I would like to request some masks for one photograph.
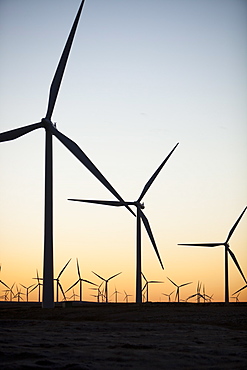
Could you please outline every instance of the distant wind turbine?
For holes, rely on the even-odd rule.
[[[177,290],[176,288],[176,293],[175,300],[176,302],[176,298],[178,303],[180,302],[180,298],[179,293],[181,291],[179,291],[181,287],[191,284],[192,282],[185,283],[180,285],[178,285],[174,282],[168,277],[167,278],[172,284],[176,286]]]
[[[25,294],[21,292],[21,288],[19,291],[17,284],[16,287],[17,292],[14,296],[13,298],[17,298],[18,302],[20,302],[20,300],[23,300],[22,296],[20,296]]]
[[[71,301],[72,297],[75,302],[75,298],[80,296],[76,294],[75,295],[74,288],[72,291],[73,293],[71,297],[69,297],[69,301],[70,299]]]
[[[240,292],[235,296],[230,298],[236,299],[235,300],[235,302],[238,303],[239,302],[239,298],[238,298],[241,292]]]
[[[29,293],[29,289],[35,285],[36,284],[33,284],[27,287],[25,285],[21,284],[20,284],[22,287],[26,289],[26,300],[28,303],[28,298],[30,291]]]
[[[213,247],[222,246],[222,244],[225,248],[225,302],[228,303],[229,301],[229,283],[228,264],[228,253],[229,253],[236,266],[237,267],[245,282],[246,284],[247,282],[247,281],[234,254],[231,250],[230,248],[229,241],[238,224],[239,223],[247,208],[246,206],[243,211],[231,229],[229,233],[225,242],[219,243],[201,243],[179,244],[177,245],[188,246],[192,246]]]
[[[117,291],[117,290],[115,286],[115,291],[113,292],[111,296],[115,295],[115,303],[119,302],[118,301],[118,294],[120,294],[122,293]]]
[[[128,206],[132,205],[136,206],[137,211],[136,220],[137,221],[136,228],[136,302],[141,304],[142,300],[142,296],[141,273],[141,220],[142,220],[150,239],[159,261],[161,265],[162,269],[164,269],[156,244],[149,222],[147,218],[144,214],[142,210],[145,208],[143,203],[141,203],[142,199],[149,189],[161,170],[168,160],[178,145],[178,142],[169,154],[154,173],[148,181],[144,187],[137,201],[126,202],[97,200],[71,199],[67,200],[74,201],[111,206],[119,207],[122,206]]]
[[[60,279],[60,277],[71,260],[70,258],[68,261],[62,269],[58,275],[56,279],[55,277],[54,279],[57,283],[57,287],[56,292],[57,290],[56,294],[57,302],[59,301],[59,289],[60,289],[62,293],[65,300],[66,300],[65,294],[59,279]]]
[[[143,277],[146,283],[145,284],[142,290],[144,291],[146,287],[146,302],[150,301],[149,300],[148,297],[149,299],[149,294],[148,296],[149,291],[148,288],[149,284],[156,283],[165,283],[162,281],[153,281],[155,280],[148,281],[144,275],[142,272],[142,277]]]
[[[171,297],[170,299],[171,295],[175,292],[173,290],[172,292],[168,294],[164,293],[161,293],[164,295],[168,297],[168,302],[171,302]]]
[[[99,286],[98,284],[98,288],[88,288],[91,290],[97,290],[97,295],[90,295],[96,297],[97,297],[97,301],[99,304],[100,300],[100,296],[102,300],[103,303],[104,299],[104,295],[102,291],[100,289],[104,281],[102,281],[102,282]]]
[[[124,299],[126,302],[127,304],[128,302],[128,297],[133,296],[131,295],[126,293],[125,289],[124,291],[125,295]]]
[[[72,27],[59,62],[51,84],[46,115],[40,122],[32,124],[8,131],[4,132],[0,134],[0,142],[3,142],[16,139],[36,129],[44,128],[46,133],[45,156],[45,195],[44,250],[44,255],[43,276],[44,280],[43,293],[43,308],[54,308],[53,267],[53,172],[52,149],[52,136],[54,135],[81,163],[120,201],[124,201],[121,197],[76,143],[57,130],[51,120],[63,76],[75,34],[84,3],[84,0],[82,0]],[[130,208],[128,209],[132,212]]]
[[[102,280],[105,281],[105,295],[106,303],[108,303],[108,282],[112,279],[122,273],[120,272],[112,276],[107,279],[105,279],[96,273],[92,271],[94,274]]]
[[[6,289],[5,288],[5,292],[8,293],[9,293],[9,300],[12,301],[12,299],[14,296],[13,288],[15,284],[14,282],[12,286],[10,287],[12,288]]]
[[[82,279],[81,277],[79,265],[78,258],[77,260],[77,268],[78,276],[78,280],[65,291],[65,293],[69,291],[71,289],[76,285],[79,283],[80,289],[80,301],[84,300],[83,299],[82,290],[82,283],[85,282],[90,283],[88,284],[97,285],[92,282],[85,279]]]
[[[41,296],[41,287],[43,284],[42,285],[41,280],[43,280],[43,279],[39,277],[38,271],[36,268],[36,271],[37,277],[32,279],[36,279],[38,282],[33,288],[30,292],[30,293],[36,289],[37,287],[38,289],[38,302],[40,302]]]

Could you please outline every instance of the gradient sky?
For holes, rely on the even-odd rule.
[[[136,200],[147,181],[176,143],[180,143],[144,198],[146,215],[150,222],[165,268],[162,270],[144,229],[142,269],[148,280],[161,280],[165,283],[150,286],[149,297],[152,301],[167,300],[162,294],[174,290],[167,276],[179,284],[192,281],[191,285],[180,290],[182,300],[195,292],[198,279],[205,285],[207,294],[213,294],[216,301],[224,300],[224,247],[210,248],[179,247],[176,243],[211,242],[223,242],[234,223],[247,204],[247,68],[247,4],[245,0],[104,0],[86,0],[54,112],[53,117],[59,130],[78,144],[125,200]],[[106,278],[122,270],[122,274],[109,283],[110,294],[116,289],[135,296],[135,218],[125,209],[69,202],[66,198],[115,199],[54,137],[54,271],[56,276],[68,260],[73,259],[60,279],[65,290],[77,279],[76,260],[78,256],[83,278],[100,283],[91,270]],[[49,86],[80,2],[79,0],[0,0],[0,46],[1,50],[0,73],[0,130],[5,131],[39,121],[46,114]],[[1,279],[11,286],[13,282],[31,285],[37,269],[42,277],[43,253],[44,164],[44,130],[38,130],[11,142],[0,143],[0,246]],[[246,212],[231,239],[231,247],[247,276],[247,216]],[[229,261],[230,295],[245,284],[233,262]],[[95,299],[86,284],[84,299]],[[241,301],[247,300],[247,288],[239,297]],[[37,291],[32,297],[37,298]]]

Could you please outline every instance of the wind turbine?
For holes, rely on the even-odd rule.
[[[73,293],[71,297],[69,297],[69,301],[70,299],[71,301],[72,297],[75,302],[75,298],[80,296],[76,294],[75,295],[74,288],[72,291]]]
[[[149,281],[147,280],[143,273],[142,272],[142,277],[143,277],[146,283],[145,284],[142,290],[144,291],[146,287],[146,302],[148,302],[148,285],[151,283],[163,283],[163,281],[151,281],[153,280]]]
[[[38,271],[36,268],[36,271],[37,277],[32,279],[36,279],[38,282],[30,292],[30,293],[36,289],[38,286],[38,302],[40,302],[41,294],[41,287],[43,284],[39,281],[43,280],[43,279],[39,277]]]
[[[204,286],[203,288],[203,296],[201,293],[201,285],[202,283],[198,281],[197,288],[197,292],[194,294],[188,297],[187,300],[188,300],[194,297],[197,297],[197,303],[200,303],[200,300],[201,298],[204,299],[204,303],[206,299],[205,290]]]
[[[65,300],[66,300],[65,294],[59,279],[60,279],[60,277],[71,260],[70,258],[68,261],[59,273],[56,279],[55,277],[54,279],[57,283],[57,287],[56,291],[57,303],[59,300],[59,287],[61,291]]]
[[[168,302],[171,302],[171,298],[170,298],[174,291],[173,291],[169,294],[161,293],[164,295],[168,297]]]
[[[116,304],[118,302],[117,297],[118,299],[118,294],[121,294],[121,292],[118,292],[115,286],[115,291],[113,292],[111,296],[115,295],[115,302]]]
[[[14,295],[13,288],[15,284],[14,282],[12,286],[10,286],[12,287],[4,290],[6,293],[9,293],[9,299],[11,302]]]
[[[235,303],[238,303],[239,302],[239,298],[238,298],[241,292],[240,292],[234,297],[230,297],[234,299],[235,299]]]
[[[123,201],[121,197],[76,143],[57,130],[51,120],[56,101],[65,69],[77,27],[84,3],[84,0],[82,0],[63,51],[51,84],[50,89],[46,116],[39,122],[1,133],[0,134],[0,142],[10,141],[16,139],[37,129],[44,128],[46,133],[45,140],[45,209],[44,216],[45,220],[44,225],[44,253],[43,276],[44,280],[43,289],[43,308],[54,308],[53,267],[53,177],[52,144],[52,136],[54,135],[80,162],[107,188],[118,200]],[[130,208],[128,209],[133,213]]]
[[[20,296],[25,294],[21,292],[21,288],[19,291],[17,284],[16,287],[17,292],[14,296],[13,298],[16,298],[16,296],[19,303],[21,299],[22,300],[24,299]]]
[[[125,289],[124,291],[125,295],[124,299],[126,302],[127,304],[128,302],[128,297],[133,296],[131,295],[126,293]]]
[[[222,244],[225,248],[225,303],[229,303],[229,283],[228,264],[228,253],[229,253],[236,266],[237,267],[245,282],[247,285],[247,281],[234,254],[231,250],[230,248],[229,241],[238,224],[239,223],[247,208],[246,206],[243,211],[231,229],[229,233],[225,242],[219,243],[201,243],[179,244],[177,245],[188,246],[192,246],[213,247],[222,246]]]
[[[36,284],[33,284],[27,287],[22,284],[20,284],[22,287],[26,289],[26,300],[28,303],[28,296],[30,292],[29,293],[29,289],[35,285]]]
[[[120,274],[122,273],[120,272],[112,276],[107,279],[105,279],[96,273],[92,271],[92,272],[102,280],[105,281],[105,295],[106,303],[108,303],[108,284],[109,280],[110,280],[119,275]]]
[[[103,283],[103,280],[102,282],[99,286],[98,284],[98,288],[88,288],[91,290],[97,290],[97,295],[90,295],[96,297],[97,297],[97,301],[99,304],[100,300],[100,296],[102,300],[102,303],[104,299],[104,295],[103,293],[100,289]]]
[[[80,285],[80,301],[82,301],[82,282],[86,282],[93,285],[97,285],[87,280],[81,278],[80,270],[79,265],[78,258],[77,260],[77,267],[78,277],[79,277],[77,281],[65,291],[65,293],[69,291],[71,289],[77,284],[79,283]]]
[[[176,286],[177,290],[176,288],[176,293],[175,300],[175,302],[177,297],[178,304],[180,302],[179,291],[180,288],[187,285],[193,283],[191,282],[186,283],[179,285],[178,285],[174,282],[168,277],[167,278],[172,284]]]
[[[136,302],[141,304],[142,300],[142,296],[141,273],[141,220],[142,220],[150,239],[159,261],[161,265],[162,269],[164,269],[155,241],[154,237],[151,230],[148,219],[144,214],[142,210],[145,208],[143,203],[141,203],[142,199],[149,189],[161,170],[176,148],[179,144],[178,142],[169,154],[154,173],[148,181],[144,187],[137,201],[126,202],[122,201],[113,201],[95,200],[73,199],[68,199],[71,201],[76,201],[80,202],[98,204],[117,207],[133,205],[136,206],[137,211],[136,220],[137,221],[136,228]]]

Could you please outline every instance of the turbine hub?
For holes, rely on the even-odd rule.
[[[141,209],[144,209],[145,208],[144,203],[136,202],[135,201],[135,205]]]
[[[53,122],[47,118],[42,118],[41,121],[44,126],[44,128],[47,128],[51,125],[56,128],[56,121],[53,125]]]

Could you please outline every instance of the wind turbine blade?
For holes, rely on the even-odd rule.
[[[168,277],[166,278],[174,285],[178,288],[178,285],[174,282]]]
[[[162,269],[164,269],[164,267],[159,254],[158,249],[155,242],[148,220],[140,208],[140,215],[147,232],[151,241],[157,256],[161,265]]]
[[[120,272],[114,275],[109,278],[108,277],[108,281],[112,279],[122,273],[123,272]]]
[[[40,284],[38,284],[34,286],[35,287],[31,289],[29,293],[30,293],[35,290],[38,286]]]
[[[98,285],[94,283],[84,279],[80,279],[83,281],[93,285],[98,286]]]
[[[77,260],[77,268],[79,279],[80,281],[81,278],[79,266],[78,257]]]
[[[224,245],[224,243],[193,243],[193,244],[191,243],[189,244],[179,244],[177,245],[188,246],[197,246],[210,247],[214,247]]]
[[[22,284],[20,284],[23,288],[27,289],[27,287]]]
[[[63,76],[71,48],[79,20],[84,2],[84,0],[81,3],[72,27],[66,43],[62,54],[58,65],[52,82],[51,84],[49,96],[48,106],[46,116],[46,118],[50,120],[53,112],[60,86]]]
[[[239,292],[246,288],[247,288],[247,284],[232,294],[234,295]]]
[[[189,283],[185,283],[179,286],[180,287],[193,283],[191,282],[187,282]]]
[[[143,291],[144,291],[148,284],[148,282],[146,282],[143,287],[142,290]]]
[[[170,157],[171,155],[174,151],[178,145],[179,144],[178,142],[169,154],[161,164],[155,172],[151,177],[144,187],[142,192],[140,196],[137,201],[138,202],[142,201],[141,200],[144,196],[154,181],[156,177],[157,177],[159,173]]]
[[[144,274],[141,272],[141,274],[145,281],[147,282],[147,280]]]
[[[65,293],[72,289],[80,280],[77,280],[76,282],[65,291]]]
[[[59,278],[67,266],[71,260],[70,258],[68,261],[60,272],[58,276],[57,277],[58,280]]]
[[[96,273],[92,271],[92,273],[93,273],[97,276],[102,280],[106,282],[106,279],[105,279]]]
[[[1,283],[6,287],[11,290],[1,279],[0,282]]]
[[[95,204],[111,206],[115,206],[118,207],[128,205],[128,203],[127,202],[113,201],[94,200],[75,199],[71,199],[70,197],[69,201],[74,201],[86,203]]]
[[[0,134],[0,142],[3,142],[13,140],[18,138],[34,130],[44,127],[44,126],[40,121],[39,123],[35,123],[30,125],[24,126],[23,127],[11,130],[1,133]]]
[[[245,208],[235,223],[231,229],[226,240],[226,243],[228,243],[228,242],[236,228],[241,219],[245,212],[247,208],[246,206]]]
[[[50,125],[49,128],[53,135],[57,137],[65,146],[83,165],[102,183],[119,201],[124,203],[124,201],[114,188],[112,186],[92,162],[80,148],[77,144],[57,130],[53,125]],[[126,208],[135,216],[134,212],[130,209],[128,205],[126,205]]]
[[[196,293],[192,295],[187,298],[188,299],[192,298],[200,294],[198,293]]]
[[[147,283],[165,283],[162,281],[150,281]]]
[[[64,291],[60,282],[58,280],[58,285],[62,293],[65,300],[66,300],[66,297]]]
[[[247,284],[247,281],[244,275],[238,262],[236,257],[232,251],[231,251],[229,247],[227,250],[232,258],[239,271],[243,278],[246,284]]]

